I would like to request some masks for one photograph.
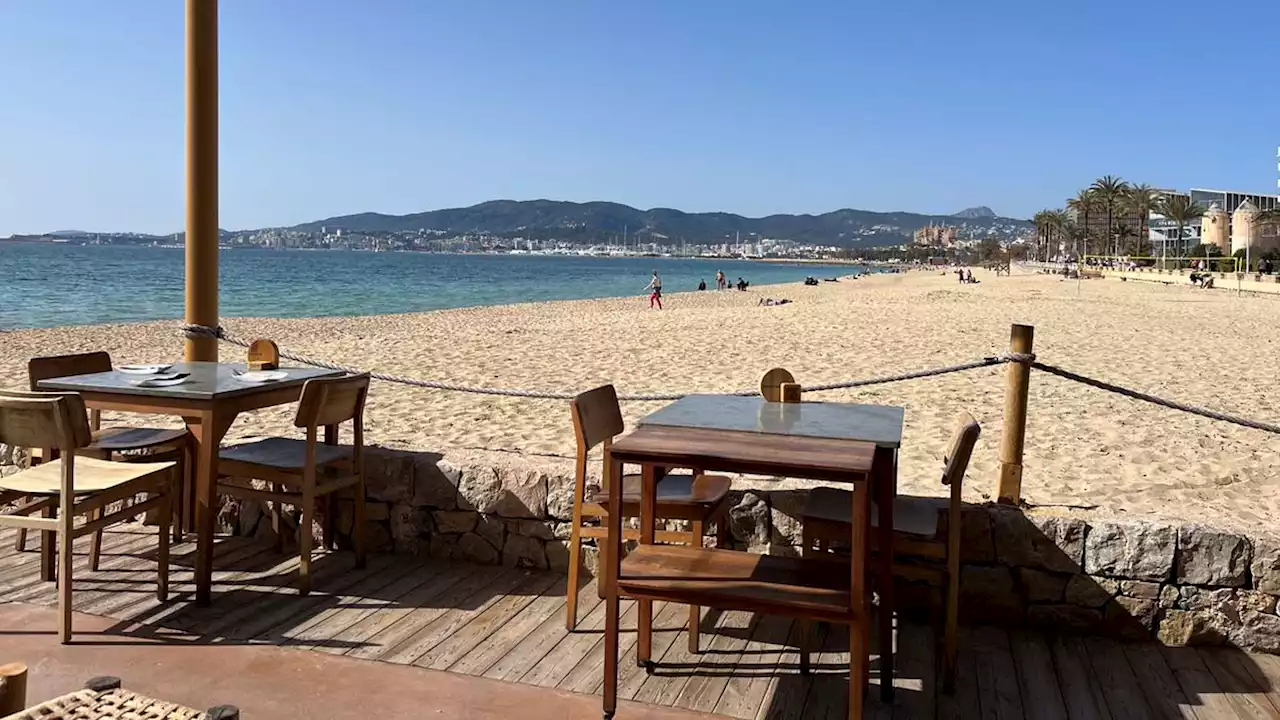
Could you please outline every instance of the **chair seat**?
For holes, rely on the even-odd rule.
[[[946,499],[908,496],[897,496],[894,505],[894,531],[932,539],[937,535],[939,523],[939,512],[947,507]],[[852,507],[852,494],[848,491],[834,488],[821,487],[810,490],[801,514],[804,521],[814,520],[847,524],[851,523]],[[870,514],[873,527],[878,527],[878,513],[876,505],[873,501]]]
[[[150,476],[167,472],[176,465],[172,462],[148,463],[135,463],[115,462],[79,456],[74,461],[75,495],[87,495],[113,489]],[[62,479],[62,459],[38,465],[0,480],[0,489],[35,496],[60,494]]]
[[[717,504],[727,497],[731,483],[728,477],[712,475],[701,475],[695,480],[692,474],[667,474],[657,483],[657,504],[705,505]],[[642,477],[636,473],[623,476],[623,503],[639,503],[642,485]],[[588,495],[588,502],[600,505],[608,505],[609,495],[607,491],[596,489]]]
[[[112,427],[93,432],[93,443],[85,449],[116,452],[148,449],[162,446],[179,444],[186,441],[187,433],[185,429],[137,428],[130,427]]]
[[[306,450],[306,441],[288,438],[268,438],[233,446],[220,450],[219,461],[261,466],[282,470],[296,470],[300,472],[305,468]],[[352,448],[348,446],[327,445],[319,442],[315,447],[317,467],[351,459]]]

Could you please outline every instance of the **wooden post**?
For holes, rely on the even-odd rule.
[[[997,492],[998,503],[1017,504],[1021,502],[1021,487],[1023,468],[1023,455],[1026,426],[1030,365],[1012,361],[1008,366],[1003,422],[1003,432],[1000,453],[1001,464]],[[1010,353],[1033,354],[1034,327],[1014,324],[1011,329],[1010,349]]]
[[[186,0],[186,134],[187,196],[185,252],[185,319],[187,323],[214,327],[218,325],[218,244],[218,101],[217,0]],[[188,337],[185,346],[185,358],[189,361],[218,361],[218,339],[209,337]]]
[[[27,675],[28,669],[24,663],[12,663],[0,665],[0,718],[18,714],[26,708]]]

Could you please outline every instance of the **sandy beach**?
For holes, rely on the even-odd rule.
[[[1036,352],[1043,362],[1159,395],[1270,422],[1280,421],[1276,359],[1280,350],[1280,299],[1113,280],[1066,281],[1030,273],[1001,278],[977,269],[977,285],[959,285],[954,275],[921,271],[820,284],[753,287],[748,291],[669,294],[664,312],[651,311],[642,297],[517,305],[390,316],[295,320],[227,319],[223,325],[239,337],[273,337],[283,348],[352,365],[421,378],[500,387],[572,392],[613,381],[621,393],[730,391],[754,387],[764,369],[786,366],[805,385],[876,376],[967,361],[1006,350],[1011,322],[1036,326]],[[1202,523],[1226,529],[1266,532],[1280,523],[1280,440],[1273,436],[1125,399],[1039,373],[1033,373],[1023,492],[1028,503],[1092,515]],[[376,382],[366,415],[370,443],[419,450],[482,449],[538,456],[572,456],[573,434],[564,402],[447,393]],[[972,501],[990,500],[997,473],[1005,369],[987,368],[941,377],[805,396],[814,399],[903,405],[907,420],[900,471],[902,491],[938,495],[941,456],[955,412],[969,409],[984,427],[968,476],[965,494]],[[104,349],[118,362],[172,360],[182,353],[175,322],[6,332],[0,338],[0,386],[26,387],[25,362],[31,356]],[[290,408],[241,416],[228,438],[292,432]],[[660,406],[654,403],[625,403],[628,423]],[[785,306],[758,307],[761,297],[790,299]],[[240,349],[223,344],[223,360],[241,358]],[[141,417],[116,416],[110,421],[141,423]]]

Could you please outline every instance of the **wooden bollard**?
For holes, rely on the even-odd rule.
[[[8,663],[0,666],[0,717],[5,717],[16,714],[26,709],[26,700],[28,667],[22,663]]]
[[[1029,364],[1018,362],[1008,363],[1000,460],[1001,464],[996,496],[1000,504],[1020,504],[1024,445],[1027,420],[1027,411],[1030,370]],[[1034,327],[1014,324],[1011,329],[1009,352],[1029,355],[1033,353]]]

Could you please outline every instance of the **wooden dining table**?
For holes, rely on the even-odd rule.
[[[280,368],[287,374],[285,378],[271,382],[253,383],[237,379],[237,374],[246,370],[246,365],[208,362],[174,363],[167,372],[190,374],[185,383],[166,387],[144,387],[136,384],[147,377],[114,371],[42,380],[37,386],[42,390],[64,391],[80,393],[89,409],[181,417],[192,439],[194,464],[193,472],[194,488],[184,488],[185,497],[194,497],[194,521],[197,537],[195,569],[196,601],[198,605],[208,605],[211,599],[213,546],[216,515],[216,473],[219,444],[239,413],[296,402],[307,379],[343,375],[342,371],[298,367]],[[326,428],[325,442],[336,443],[336,428]]]
[[[636,430],[612,443],[607,451],[609,478],[622,478],[624,463],[642,466],[640,545],[622,557],[622,482],[609,482],[609,540],[605,556],[606,608],[604,712],[608,718],[616,711],[620,597],[627,596],[638,600],[637,662],[652,666],[652,602],[657,600],[845,623],[850,629],[849,717],[861,718],[867,673],[869,614],[866,601],[866,569],[870,556],[870,505],[875,496],[880,547],[892,548],[893,509],[904,413],[901,407],[839,403],[773,403],[758,397],[690,395],[644,418]],[[776,478],[798,478],[852,485],[850,574],[831,573],[831,561],[752,554],[730,550],[653,545],[657,479],[670,468],[741,473]],[[880,679],[882,699],[893,699],[893,602],[892,553],[884,552],[878,564]]]

